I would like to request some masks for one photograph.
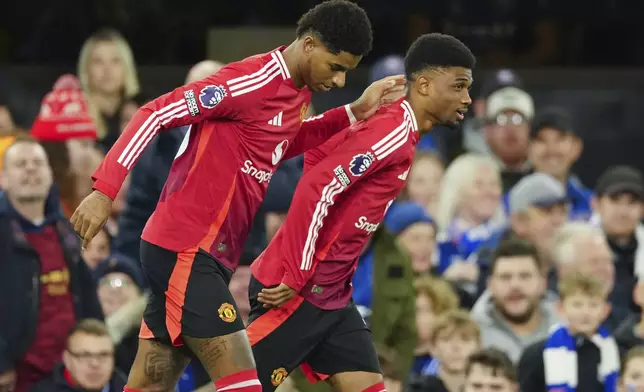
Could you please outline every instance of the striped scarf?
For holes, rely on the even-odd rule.
[[[546,341],[544,351],[545,380],[549,392],[576,392],[578,381],[578,367],[575,337],[570,334],[567,326],[555,325]],[[618,348],[615,341],[602,326],[590,340],[600,349],[600,363],[598,369],[599,376],[604,385],[604,392],[616,392],[620,363]]]

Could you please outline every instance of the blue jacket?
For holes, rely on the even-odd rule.
[[[470,259],[479,249],[494,234],[498,227],[487,224],[484,224],[469,230],[463,233],[457,238],[439,238],[438,241],[436,258],[437,262],[435,266],[436,270],[439,274],[443,274],[452,263],[459,261],[464,261]]]

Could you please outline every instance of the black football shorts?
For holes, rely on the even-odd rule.
[[[207,338],[227,335],[244,329],[244,325],[238,314],[236,305],[228,286],[232,273],[205,251],[197,248],[183,252],[173,252],[142,240],[141,245],[141,261],[142,269],[150,287],[151,294],[145,312],[140,334],[141,339],[153,339],[165,344],[179,347],[183,345],[182,335],[197,338]]]
[[[279,308],[266,309],[257,299],[257,294],[265,287],[252,276],[249,287],[249,296],[251,307],[249,322],[247,330],[256,362],[258,374],[264,392],[275,390],[284,380],[292,370],[301,367],[308,380],[313,383],[322,380],[339,373],[356,371],[381,373],[380,367],[370,331],[355,306],[350,304],[344,308],[336,310],[323,310],[313,305],[298,295]]]

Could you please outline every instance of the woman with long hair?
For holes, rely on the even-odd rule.
[[[105,29],[97,32],[86,40],[81,50],[78,62],[77,74],[90,103],[90,111],[97,126],[97,133],[99,144],[106,152],[113,144],[120,134],[120,127],[121,111],[124,103],[136,97],[140,92],[140,87],[132,50],[122,35],[115,30]]]
[[[505,224],[505,215],[503,211],[500,169],[492,159],[483,155],[465,154],[453,161],[446,171],[442,182],[438,212],[436,218],[439,229],[438,239],[439,243],[438,269],[448,280],[457,281],[476,282],[478,278],[478,267],[469,259],[489,236]]]

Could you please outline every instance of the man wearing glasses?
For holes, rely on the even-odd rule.
[[[114,345],[106,327],[104,323],[95,319],[85,319],[73,328],[67,341],[67,345],[63,355],[63,362],[55,367],[50,377],[42,381],[32,388],[30,392],[69,392],[73,391],[110,392],[121,392],[126,382],[125,375],[115,370],[114,361]]]
[[[502,184],[504,193],[508,192],[520,179],[530,172],[530,167],[528,160],[530,133],[530,125],[534,115],[534,105],[532,97],[525,91],[516,87],[509,86],[497,90],[491,93],[487,99],[485,118],[484,134],[485,140],[492,154],[499,160],[502,170]]]

